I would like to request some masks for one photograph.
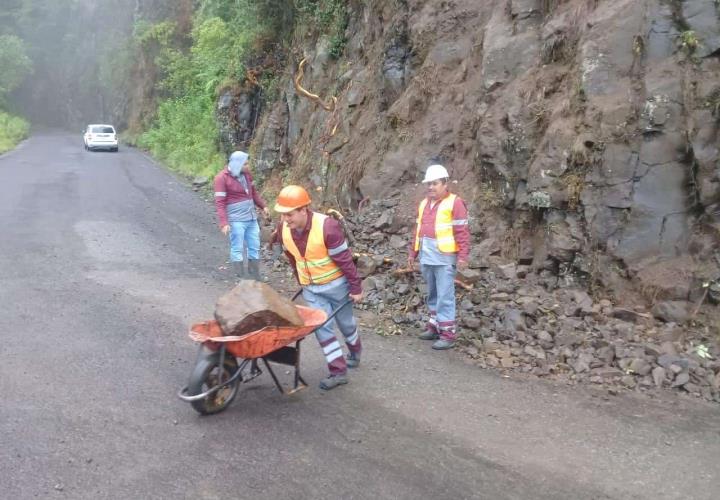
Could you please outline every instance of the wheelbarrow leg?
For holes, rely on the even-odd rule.
[[[274,381],[277,387],[281,393],[285,394],[285,391],[276,376],[273,370],[265,357],[263,357],[262,360],[264,363],[267,369]]]
[[[300,353],[301,355],[300,346],[300,342],[304,339],[301,339],[296,342],[296,350],[297,352],[295,366],[295,374],[294,387],[292,392],[299,390],[300,383],[304,387],[308,386],[302,377],[300,373]]]
[[[295,347],[286,346],[276,350],[261,358],[267,368],[280,392],[287,395],[292,394],[297,391],[306,387],[306,383],[300,374],[300,343],[301,339],[295,342]],[[277,378],[269,362],[270,361],[285,365],[294,367],[295,371],[293,388],[289,390],[284,389]]]
[[[258,365],[258,358],[253,358],[244,360],[244,367],[248,363],[250,363],[250,370],[249,374],[246,379],[243,380],[244,384],[252,380],[262,374],[262,371]]]
[[[294,385],[292,389],[284,393],[289,395],[299,391],[307,387],[307,384],[302,377],[300,373],[300,342],[304,339],[299,339],[295,345],[295,355],[294,366],[295,370],[294,379]]]
[[[250,372],[253,377],[260,375],[262,372],[258,365],[258,361],[257,358],[253,358],[255,359],[252,359],[251,368]]]

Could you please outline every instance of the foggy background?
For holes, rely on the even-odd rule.
[[[120,128],[125,128],[137,80],[142,81],[143,66],[130,46],[134,29],[141,19],[149,21],[176,14],[177,9],[187,8],[192,2],[182,0],[0,0],[0,35],[15,35],[24,41],[26,53],[32,62],[32,74],[16,89],[7,96],[5,107],[11,112],[26,117],[36,126],[49,126],[80,130],[87,122],[111,122]],[[152,83],[145,93],[152,97],[153,90]],[[137,76],[135,86],[129,83]],[[147,75],[153,82],[155,75]]]

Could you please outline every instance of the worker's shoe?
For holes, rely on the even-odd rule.
[[[346,374],[341,374],[331,375],[321,380],[319,385],[320,389],[326,390],[330,390],[340,385],[348,384],[348,380]]]
[[[455,341],[451,340],[444,339],[440,339],[433,343],[432,348],[432,349],[437,350],[444,350],[453,348],[455,345]]]
[[[346,356],[346,364],[348,368],[356,368],[359,366],[360,362],[360,354],[358,353],[349,352]]]
[[[232,268],[235,275],[235,279],[238,281],[245,279],[244,261],[234,261],[232,263],[231,261]]]
[[[255,259],[249,259],[248,262],[248,274],[247,272],[249,278],[257,281],[261,281],[260,275],[259,260]]]
[[[435,340],[439,339],[439,334],[435,332],[428,330],[420,335],[419,334],[419,339],[424,340]]]

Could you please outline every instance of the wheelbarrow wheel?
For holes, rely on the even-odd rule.
[[[220,381],[219,355],[201,359],[194,368],[188,384],[187,395],[193,395],[201,394],[218,385]],[[239,379],[200,400],[191,402],[192,407],[201,414],[208,415],[221,412],[233,401],[237,394],[240,380]],[[236,359],[232,355],[225,358],[222,373],[222,379],[226,380],[236,373],[238,366]]]

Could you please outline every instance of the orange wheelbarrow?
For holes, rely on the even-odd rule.
[[[218,321],[212,320],[192,325],[189,334],[190,338],[201,344],[196,363],[189,379],[188,385],[182,388],[178,394],[181,399],[191,403],[192,407],[201,414],[206,415],[221,412],[236,398],[240,384],[249,382],[262,373],[259,363],[261,360],[281,393],[290,395],[307,386],[300,373],[300,343],[307,336],[331,321],[338,312],[353,301],[348,300],[328,316],[324,311],[298,305],[295,306],[304,323],[301,327],[279,327],[271,326],[239,336],[224,336]],[[286,365],[294,367],[294,383],[292,389],[285,390],[274,372],[270,362]],[[297,298],[299,291],[293,298]]]

